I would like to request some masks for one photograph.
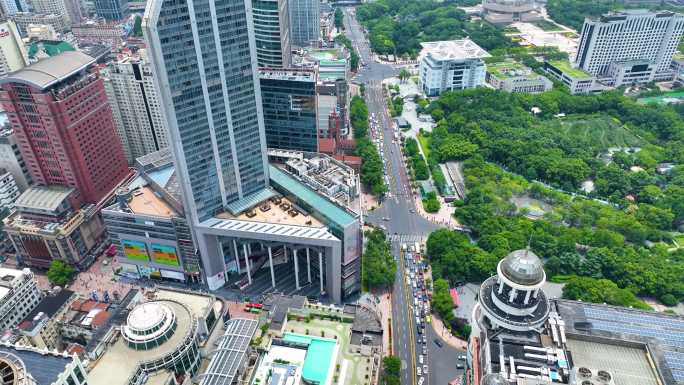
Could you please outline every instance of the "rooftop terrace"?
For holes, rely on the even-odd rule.
[[[593,76],[581,69],[572,67],[572,65],[567,61],[557,60],[559,61],[549,61],[549,65],[550,64],[560,70],[564,73],[574,78],[585,79],[591,78]]]

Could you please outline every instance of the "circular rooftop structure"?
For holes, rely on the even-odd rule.
[[[546,277],[542,261],[535,253],[528,249],[513,251],[500,262],[498,268],[499,272],[507,279],[516,284],[524,286],[535,286],[544,282]]]
[[[482,385],[507,385],[510,383],[499,373],[491,373],[484,376],[484,377],[482,381]]]
[[[482,6],[485,11],[491,11],[499,13],[522,13],[534,11],[537,8],[535,0],[483,0]]]
[[[153,349],[161,345],[172,337],[177,327],[176,313],[172,310],[171,305],[160,301],[155,301],[138,305],[129,313],[126,324],[122,329],[122,335],[130,347],[139,350],[148,350]]]
[[[7,352],[2,352],[0,355],[0,385],[33,385],[36,383],[33,379],[27,372],[23,361],[15,355]]]

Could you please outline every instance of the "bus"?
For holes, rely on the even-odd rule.
[[[257,303],[249,303],[245,306],[248,308],[252,308],[261,310],[264,307],[263,304]]]

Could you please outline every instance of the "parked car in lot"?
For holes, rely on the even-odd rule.
[[[434,342],[437,346],[441,348],[442,346],[443,348],[443,345],[441,341],[438,339],[436,338],[435,337]]]

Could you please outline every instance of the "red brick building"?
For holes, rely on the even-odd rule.
[[[84,203],[97,203],[111,192],[128,174],[127,164],[102,81],[94,65],[95,59],[80,52],[64,52],[18,71],[0,80],[0,99],[16,135],[19,147],[34,182],[39,185],[55,185],[72,187],[77,190],[77,199]]]

